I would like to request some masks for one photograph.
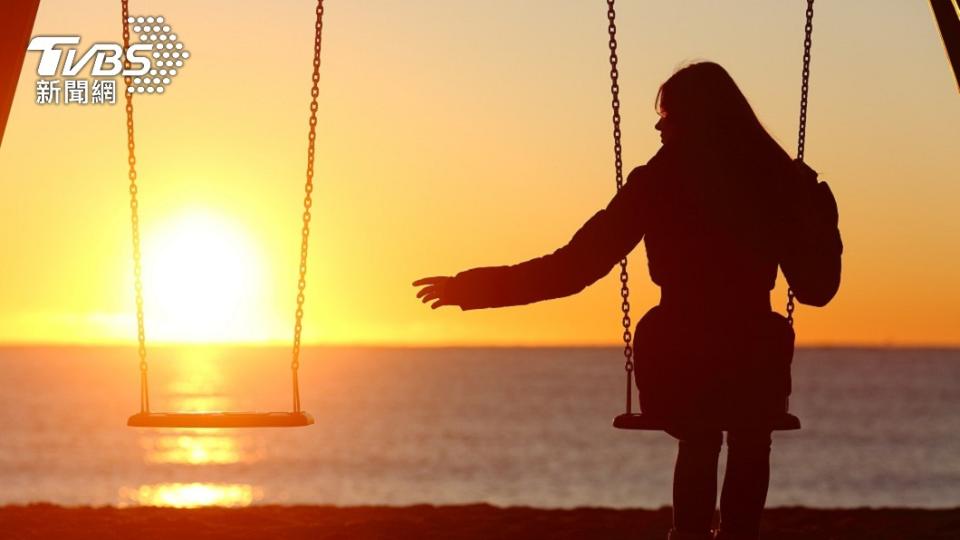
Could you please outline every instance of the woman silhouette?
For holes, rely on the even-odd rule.
[[[717,63],[701,62],[680,69],[660,87],[657,100],[662,147],[645,165],[632,170],[624,187],[574,235],[570,242],[553,253],[515,265],[470,269],[453,277],[439,276],[417,280],[418,297],[436,307],[455,304],[465,310],[525,304],[575,294],[604,276],[641,241],[645,242],[651,278],[661,289],[661,302],[642,318],[636,331],[637,377],[643,411],[662,418],[667,432],[680,440],[674,480],[674,520],[671,539],[713,539],[711,528],[716,505],[718,458],[725,430],[729,452],[720,504],[721,523],[716,538],[757,539],[768,487],[771,431],[763,421],[782,410],[790,388],[789,371],[794,335],[784,318],[771,311],[770,296],[783,255],[783,240],[797,220],[793,192],[812,171],[797,166],[762,126],[732,77]]]

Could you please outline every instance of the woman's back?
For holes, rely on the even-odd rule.
[[[778,237],[782,230],[782,204],[787,183],[784,176],[792,173],[789,160],[779,159],[776,153],[746,153],[744,147],[729,149],[706,141],[684,140],[667,146],[645,167],[651,186],[647,189],[652,200],[642,209],[651,215],[643,221],[646,229],[644,236],[651,278],[662,288],[661,305],[679,308],[692,316],[698,313],[712,314],[762,310],[769,311],[769,291],[774,287],[778,261]]]

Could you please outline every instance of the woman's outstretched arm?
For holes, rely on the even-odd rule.
[[[626,184],[603,210],[599,211],[584,224],[567,244],[550,254],[510,266],[484,267],[467,270],[452,277],[438,276],[423,278],[414,282],[414,286],[422,287],[417,296],[435,308],[446,305],[457,305],[465,310],[526,304],[575,294],[604,276],[639,243],[645,231],[644,221],[648,214],[650,182],[644,167],[638,167],[630,175]]]

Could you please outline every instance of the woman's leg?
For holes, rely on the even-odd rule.
[[[680,538],[685,534],[698,535],[706,535],[710,532],[716,507],[718,458],[722,442],[722,433],[718,431],[704,431],[674,432],[669,433],[680,440],[675,470],[673,489],[673,525],[675,537]]]
[[[770,468],[769,461],[771,445],[771,431],[730,431],[727,438],[728,452],[726,470],[721,497],[720,509],[721,517],[721,538],[727,535],[732,538],[755,539],[759,536],[760,519],[765,503],[769,481]]]

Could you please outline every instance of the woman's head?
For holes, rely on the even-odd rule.
[[[662,84],[658,92],[656,105],[661,118],[656,127],[662,134],[662,139],[665,143],[678,139],[692,138],[731,142],[741,138],[770,137],[766,133],[742,92],[724,68],[714,62],[698,62],[686,66],[676,72]]]

